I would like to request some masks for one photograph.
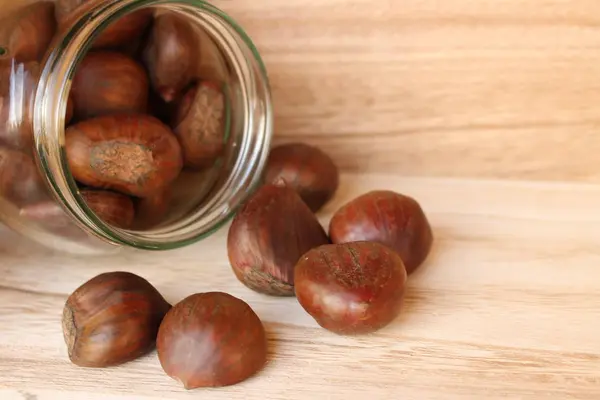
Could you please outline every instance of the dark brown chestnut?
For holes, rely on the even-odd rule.
[[[87,54],[78,67],[74,76],[71,91],[75,115],[80,119],[85,119],[99,116],[131,112],[145,112],[147,107],[149,86],[148,77],[143,67],[133,59],[117,52],[103,51],[95,51]]]
[[[211,166],[222,154],[225,148],[225,98],[220,86],[214,82],[202,81],[188,90],[179,105],[172,125],[173,131],[178,138],[182,148],[185,166],[191,169],[202,169]]]
[[[0,21],[0,46],[4,51],[0,56],[0,61],[4,60],[8,60],[20,62],[35,61],[40,61],[43,57],[51,41],[56,30],[56,22],[54,18],[54,3],[50,1],[39,1],[27,5],[17,10],[14,14],[10,14],[5,18]]]
[[[324,328],[339,334],[364,334],[376,331],[389,324],[400,312],[403,301],[407,274],[401,257],[390,248],[375,242],[356,242],[333,245],[325,245],[311,250],[301,257],[295,269],[296,296],[303,308]]]
[[[80,194],[90,208],[97,216],[105,222],[120,228],[127,229],[131,227],[135,214],[134,206],[132,199],[125,195],[109,191],[90,189],[81,189]],[[69,217],[61,206],[55,201],[50,199],[28,205],[20,210],[20,215],[46,226],[51,227],[60,227],[67,226],[71,224]]]
[[[433,240],[432,230],[425,214],[418,202],[411,197],[390,191],[379,190],[370,192],[356,198],[339,209],[331,219],[329,227],[329,234],[333,243],[341,243],[359,241],[374,241],[384,244],[396,251],[402,257],[408,273],[410,274],[424,262],[430,251]]]
[[[229,261],[238,279],[248,287],[260,293],[281,296],[294,296],[294,267],[299,258],[309,250],[329,242],[326,233],[315,216],[294,190],[285,186],[271,185],[263,185],[238,212],[229,229],[227,244]]]
[[[266,183],[276,183],[282,181],[286,182],[288,186],[296,190],[313,212],[317,211],[328,201],[332,198],[339,185],[339,175],[337,167],[331,158],[323,151],[315,147],[301,143],[290,143],[275,147],[271,150],[265,171],[264,178]]]
[[[151,84],[154,89],[162,98],[165,102],[169,103],[177,99],[185,88],[195,79],[195,74],[200,46],[197,35],[192,26],[180,16],[170,13],[164,13],[155,18],[148,41],[143,54],[144,61],[149,72]]]
[[[106,27],[94,41],[92,46],[96,48],[113,47],[117,47],[122,45],[128,41],[134,40],[141,35],[152,20],[152,9],[143,9],[128,14]],[[59,29],[63,31],[67,29],[87,12],[91,10],[96,6],[105,2],[105,0],[57,0],[55,13],[57,21],[59,25]]]
[[[151,228],[163,222],[164,218],[168,214],[171,203],[171,192],[170,188],[168,188],[145,198],[138,198],[135,202],[135,215],[134,228],[139,229],[144,229]]]
[[[260,370],[266,362],[267,344],[264,328],[259,318],[247,303],[229,294],[218,292],[192,294],[177,304],[167,313],[158,331],[157,344],[157,352],[162,367],[167,374],[183,384],[186,389],[205,387],[218,387],[232,385],[247,379]]]
[[[127,229],[131,227],[135,216],[135,211],[133,202],[131,198],[122,194],[104,190],[84,189],[79,192],[90,208],[97,216],[105,222],[120,228]]]
[[[20,151],[0,146],[0,196],[18,207],[22,207],[28,204],[32,204],[38,201],[47,199],[46,187],[32,158],[28,155]]]
[[[110,272],[96,276],[82,285],[69,296],[64,308],[62,322],[64,336],[70,360],[76,365],[84,367],[109,367],[133,360],[154,349],[156,337],[161,321],[171,306],[153,286],[144,278],[128,272]]]

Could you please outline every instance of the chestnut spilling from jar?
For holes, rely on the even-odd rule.
[[[166,210],[148,213],[147,207],[156,199],[175,190],[179,184],[178,179],[184,168],[189,184],[189,174],[196,175],[198,180],[206,180],[206,176],[225,152],[226,108],[226,74],[205,76],[196,67],[199,63],[199,48],[203,43],[197,29],[185,19],[175,14],[163,13],[151,19],[138,52],[130,52],[120,34],[126,32],[118,25],[96,39],[99,43],[81,61],[75,73],[71,90],[75,120],[66,129],[66,155],[72,175],[79,184],[95,189],[106,189],[131,197],[132,202],[138,204],[136,228],[142,229],[158,225],[170,214],[169,208],[177,203],[165,203]],[[140,25],[147,14],[140,14],[136,20]],[[153,103],[161,101],[162,106]]]
[[[182,224],[202,209],[206,214],[204,225],[199,222],[196,236],[204,235],[227,218],[227,213],[214,220],[206,204],[228,210],[240,205],[249,187],[260,179],[257,154],[268,152],[271,133],[268,86],[260,58],[250,50],[245,39],[218,10],[203,6],[196,10],[212,18],[197,19],[197,13],[185,13],[176,3],[128,5],[126,14],[119,8],[120,0],[109,3],[99,0],[34,1],[0,16],[0,172],[2,188],[1,197],[19,218],[44,231],[63,236],[70,219],[92,225],[88,231],[115,231],[108,234],[146,235],[150,232],[186,230],[185,236],[192,230]],[[41,118],[52,115],[53,120],[38,125],[41,131],[34,132],[34,111],[47,102],[48,106]],[[51,148],[61,152],[61,161],[49,166]],[[93,36],[80,27],[97,23]],[[22,169],[4,160],[25,160]],[[215,35],[215,26],[230,35]],[[264,123],[252,126],[247,122],[250,118]],[[62,125],[61,132],[49,132],[57,126],[54,121]],[[232,43],[244,50],[233,54]],[[249,68],[242,73],[239,64],[244,62]],[[66,42],[75,53],[63,51]],[[252,173],[239,172],[239,165]],[[71,181],[58,186],[59,179]],[[210,201],[219,195],[219,204]],[[256,91],[249,98],[248,88]],[[51,91],[62,89],[60,95]]]

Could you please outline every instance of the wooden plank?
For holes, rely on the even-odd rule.
[[[213,399],[315,399],[317,395],[329,399],[397,398],[400,394],[406,399],[549,398],[593,399],[600,396],[600,342],[597,334],[600,315],[600,254],[600,188],[592,185],[406,178],[383,175],[344,175],[338,196],[319,217],[325,226],[333,209],[357,194],[383,186],[418,197],[431,220],[436,239],[434,250],[426,265],[410,278],[405,313],[389,327],[371,336],[354,338],[338,336],[320,329],[293,298],[281,299],[258,295],[237,282],[228,265],[225,246],[226,228],[199,244],[170,253],[127,252],[110,256],[81,258],[48,252],[11,239],[2,241],[0,308],[0,387],[25,400],[23,392],[43,400],[54,398],[101,399],[183,399],[201,395]],[[193,292],[224,290],[249,302],[263,320],[269,335],[269,365],[257,376],[239,385],[221,389],[187,393],[161,371],[155,354],[116,368],[97,370],[76,368],[68,362],[61,332],[60,315],[65,298],[76,286],[100,272],[125,269],[148,278],[172,303]]]
[[[593,17],[600,12],[600,3],[590,0],[493,0],[471,1],[464,0],[350,1],[291,0],[259,2],[221,2],[217,3],[237,18],[255,40],[267,63],[273,86],[277,119],[276,128],[278,141],[308,141],[326,148],[343,168],[356,171],[398,172],[404,174],[530,179],[600,181],[596,165],[599,143],[596,139],[600,118],[600,32]]]

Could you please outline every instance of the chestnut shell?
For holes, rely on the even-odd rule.
[[[401,258],[397,253],[385,246],[374,242],[355,242],[342,244],[321,246],[306,253],[299,261],[295,270],[296,295],[301,305],[322,327],[338,334],[362,334],[375,332],[387,325],[400,313],[403,302],[407,274]]]
[[[313,212],[317,211],[332,198],[339,185],[339,175],[337,167],[331,158],[320,149],[303,143],[290,143],[275,147],[271,150],[264,175],[265,183],[275,183],[283,181],[290,187],[296,190]]]
[[[310,249],[329,243],[328,237],[315,216],[294,190],[285,186],[271,185],[263,185],[257,191],[237,213],[229,229],[227,243],[229,261],[238,279],[248,287],[260,293],[279,296],[294,296],[294,267],[299,258]]]
[[[106,367],[125,363],[146,354],[154,348],[156,337],[161,321],[171,306],[153,286],[144,278],[128,272],[111,272],[98,275],[82,285],[69,296],[64,308],[62,322],[65,341],[67,345],[70,360],[76,365],[86,367]]]
[[[162,191],[145,198],[136,199],[135,204],[135,215],[134,228],[139,229],[146,229],[151,228],[163,222],[164,219],[170,210],[171,202],[171,189],[167,188]]]
[[[179,175],[183,164],[180,145],[170,129],[156,118],[142,114],[104,116],[82,121],[67,128],[65,135],[65,149],[71,173],[78,182],[94,187],[110,189],[134,196],[145,197],[153,195],[163,190]]]
[[[94,41],[91,47],[95,48],[117,47],[135,39],[141,35],[152,20],[152,9],[142,9],[126,15],[105,28]],[[104,0],[57,0],[55,14],[60,30],[64,30],[68,28],[80,18],[84,13],[88,12],[94,7],[106,1]]]
[[[341,243],[359,241],[374,241],[386,245],[399,253],[403,260],[409,274],[418,268],[426,259],[430,251],[433,240],[433,233],[427,218],[419,203],[411,197],[390,191],[378,190],[369,192],[356,198],[340,208],[331,219],[329,227],[329,235],[333,243]]]
[[[266,361],[267,349],[266,335],[261,321],[248,304],[238,298],[222,292],[211,292],[191,295],[174,306],[166,315],[159,329],[157,339],[157,352],[162,367],[167,374],[182,383],[187,390],[202,387],[216,387],[232,385],[248,378],[262,368]]]
[[[123,229],[127,229],[131,227],[135,216],[135,210],[133,202],[131,198],[122,194],[104,190],[85,189],[80,191],[81,196],[83,197],[89,207],[93,210],[97,217],[103,220],[107,223]]]
[[[94,51],[87,54],[78,66],[73,79],[71,93],[76,118],[85,119],[98,116],[132,112],[145,112],[148,104],[149,88],[149,83],[147,75],[142,65],[131,58],[118,52],[104,51]]]
[[[50,1],[40,1],[24,6],[0,21],[0,48],[6,46],[7,53],[0,56],[0,61],[5,60],[16,60],[17,62],[40,61],[43,57],[56,31],[56,22],[54,16],[55,4]]]
[[[22,207],[47,198],[46,187],[40,175],[34,160],[28,155],[20,151],[11,149],[4,146],[0,146],[0,196],[6,200],[11,202],[18,207]]]
[[[143,53],[144,62],[148,70],[152,87],[161,97],[165,102],[169,103],[179,98],[182,92],[192,81],[195,77],[195,71],[198,61],[199,47],[198,38],[192,26],[184,19],[174,13],[164,13],[156,17],[152,26],[148,41]]]
[[[174,134],[179,138],[182,148],[185,166],[191,169],[201,169],[209,167],[221,156],[225,149],[225,97],[221,88],[217,83],[209,81],[202,81],[189,89],[185,94],[177,109],[172,126]]]

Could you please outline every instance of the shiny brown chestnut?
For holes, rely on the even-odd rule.
[[[332,198],[339,185],[339,175],[337,167],[329,155],[317,148],[303,143],[290,143],[275,147],[271,150],[265,170],[264,179],[266,183],[273,183],[284,181],[291,187],[296,190],[313,212],[318,211],[328,201]]]
[[[98,217],[107,223],[126,230],[132,226],[135,216],[135,210],[133,202],[131,198],[125,195],[118,193],[104,190],[84,189],[79,192],[86,203]]]
[[[179,175],[183,164],[180,146],[177,139],[168,127],[155,118],[144,114],[123,114],[93,118],[77,123],[67,128],[65,135],[65,149],[70,169],[75,179],[81,183],[96,188],[112,189],[122,193],[138,197],[146,197],[151,196],[165,189]]]
[[[186,389],[206,387],[221,387],[235,384],[247,379],[260,370],[266,362],[267,344],[264,328],[259,318],[247,303],[229,294],[218,292],[210,292],[191,295],[177,304],[167,313],[160,326],[157,338],[157,352],[162,367],[167,374],[183,384]]]
[[[47,1],[40,1],[24,6],[0,21],[0,47],[3,49],[4,53],[0,55],[0,61],[7,60],[19,62],[40,61],[43,57],[56,31],[56,22],[54,16],[55,7],[53,2]]]
[[[68,350],[70,360],[78,366],[99,368],[118,365],[135,359],[154,349],[156,337],[161,321],[171,306],[153,286],[144,278],[128,272],[110,272],[98,275],[82,285],[69,296],[64,308],[62,321],[64,337]]]
[[[46,187],[32,158],[28,155],[20,151],[11,149],[0,145],[0,197],[12,203],[19,208],[47,198],[46,191]]]
[[[108,191],[92,189],[81,189],[80,194],[95,214],[101,219],[108,223],[118,227],[126,229],[131,227],[135,214],[134,206],[132,199],[127,196],[117,193]],[[20,209],[20,215],[48,227],[56,228],[72,226],[72,222],[61,206],[55,200],[50,199],[28,204]]]
[[[401,256],[409,274],[419,267],[426,259],[432,246],[433,238],[432,230],[425,214],[418,202],[411,197],[390,191],[378,190],[361,195],[340,208],[331,219],[329,227],[329,234],[333,243],[341,243],[359,241],[373,241],[381,243],[393,249]]]
[[[92,45],[93,48],[118,47],[129,41],[134,40],[141,35],[152,20],[152,9],[143,9],[124,16],[107,27],[100,34],[94,41]],[[84,13],[88,12],[94,7],[105,2],[107,0],[57,0],[55,14],[60,29],[64,30],[68,28],[80,18]]]
[[[133,59],[117,52],[107,51],[95,51],[87,54],[77,68],[72,84],[71,92],[76,118],[85,119],[98,116],[134,112],[145,112],[147,107],[149,86],[148,77],[143,67]]]
[[[210,167],[222,154],[225,148],[225,97],[220,86],[216,82],[202,81],[192,87],[187,91],[178,107],[172,125],[173,131],[181,143],[185,166],[191,169],[199,169]]]
[[[165,102],[169,103],[177,99],[185,88],[190,84],[195,77],[199,47],[198,36],[191,25],[180,16],[172,13],[164,13],[156,17],[152,26],[148,41],[143,54],[144,61],[149,73],[152,86]]]
[[[386,326],[399,315],[403,302],[407,274],[401,258],[397,253],[385,246],[374,242],[355,242],[342,244],[326,245],[311,250],[301,257],[295,269],[296,296],[303,308],[324,328],[336,333],[350,335],[372,333]]]
[[[168,214],[171,203],[171,191],[169,187],[159,192],[148,197],[136,199],[135,204],[135,220],[133,225],[135,229],[146,229],[154,227],[162,222],[167,214]]]
[[[229,229],[227,243],[229,261],[238,279],[248,287],[260,293],[278,296],[294,296],[294,267],[300,257],[308,250],[330,242],[327,235],[315,216],[294,190],[288,187],[276,185],[263,185],[237,213]]]

